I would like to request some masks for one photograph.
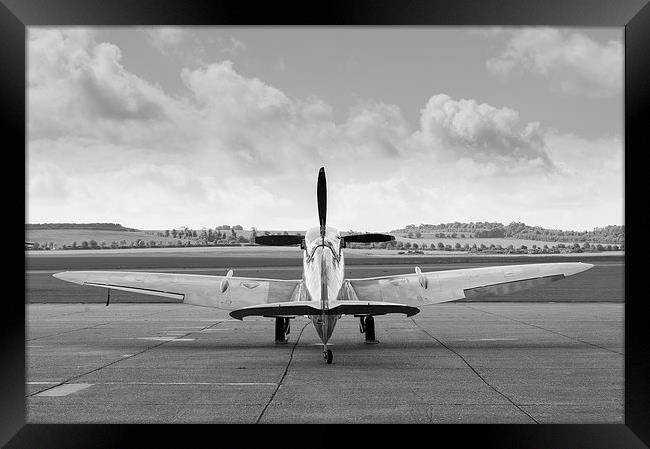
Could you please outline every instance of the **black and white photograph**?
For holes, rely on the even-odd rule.
[[[500,26],[83,26],[28,26],[26,31],[25,270],[25,419],[28,424],[207,423],[625,424],[624,28],[618,27]]]

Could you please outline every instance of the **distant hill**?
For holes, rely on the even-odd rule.
[[[140,230],[136,229],[123,227],[121,224],[113,223],[37,223],[35,224],[26,224],[26,230],[54,230],[73,229],[94,230],[115,231],[136,232]]]
[[[403,228],[391,231],[392,234],[406,236],[410,233],[412,237],[447,238],[508,238],[552,242],[581,242],[612,244],[625,244],[625,230],[623,225],[611,225],[589,231],[567,231],[556,229],[548,229],[537,226],[532,226],[517,222],[512,222],[507,225],[497,222],[472,222],[468,223],[454,222],[453,223],[429,224],[421,224],[417,226],[410,224]]]
[[[25,246],[28,250],[77,249],[101,249],[165,247],[206,246],[242,244],[248,244],[252,231],[243,230],[240,225],[228,226],[228,230],[215,231],[203,229],[199,230],[191,230],[184,226],[176,230],[140,230],[132,228],[127,228],[115,223],[46,223],[44,224],[26,224],[25,239],[33,244]]]
[[[527,253],[602,251],[613,251],[624,250],[625,239],[624,226],[612,225],[590,231],[567,231],[550,229],[513,222],[508,225],[496,222],[475,222],[465,223],[456,222],[452,223],[410,225],[389,232],[397,238],[394,242],[374,244],[347,244],[351,248],[407,249],[442,251],[456,250],[485,252],[493,251],[510,253],[515,250]],[[164,230],[141,230],[125,227],[116,223],[43,223],[39,224],[26,224],[25,240],[32,243],[25,248],[31,250],[122,248],[208,246],[248,245],[256,235],[283,234],[300,234],[293,231],[245,230],[239,225],[220,225],[213,229],[204,228],[193,230],[183,226],[178,229]],[[355,231],[351,231],[341,231],[342,236]]]

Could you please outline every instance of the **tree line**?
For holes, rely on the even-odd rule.
[[[475,222],[465,223],[455,222],[453,223],[442,223],[437,225],[427,224],[422,224],[418,226],[411,224],[404,228],[391,231],[392,233],[405,235],[409,238],[420,238],[425,234],[432,235],[437,238],[513,238],[525,240],[537,240],[557,242],[572,242],[576,241],[593,243],[624,244],[625,238],[625,225],[610,225],[603,227],[597,227],[590,231],[567,231],[559,229],[548,229],[537,226],[531,226],[521,222],[512,222],[507,225],[497,222]]]
[[[128,231],[126,232],[140,231],[137,229],[124,227],[120,224],[116,223],[33,223],[25,225],[26,230],[31,230],[44,229],[48,230],[61,229],[79,229],[96,230],[119,231]]]
[[[248,237],[244,235],[244,228],[240,225],[220,225],[213,228],[196,230],[185,227],[160,231],[143,231],[151,238],[137,238],[108,241],[94,240],[74,241],[70,244],[56,244],[52,242],[32,242],[26,243],[26,249],[32,250],[107,249],[126,249],[133,248],[211,246],[249,245],[254,243],[259,231],[254,227],[247,233]],[[271,231],[263,231],[263,235],[270,235]],[[289,231],[280,231],[281,234],[288,235]]]
[[[26,249],[40,250],[69,249],[114,249],[164,247],[213,246],[222,246],[250,244],[251,239],[237,233],[244,230],[241,225],[220,225],[213,229],[192,230],[185,227],[161,231],[143,231],[152,238],[138,238],[107,241],[88,240],[80,241],[74,241],[70,244],[56,244],[52,242],[26,242]],[[254,237],[256,232],[254,227],[250,236]],[[64,228],[51,228],[55,230]]]
[[[449,251],[462,251],[473,253],[514,254],[554,254],[571,253],[617,251],[624,250],[624,245],[610,244],[590,244],[589,242],[568,244],[561,243],[549,246],[546,244],[539,246],[534,244],[529,247],[523,244],[516,247],[512,244],[505,246],[498,244],[492,244],[488,245],[473,243],[474,244],[466,243],[462,244],[459,242],[452,244],[440,242],[428,245],[425,243],[420,244],[416,243],[397,241],[388,241],[390,242],[368,243],[347,243],[347,248],[370,249],[411,250],[426,250]]]

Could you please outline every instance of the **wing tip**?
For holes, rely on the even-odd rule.
[[[579,272],[585,271],[590,269],[594,267],[596,265],[589,263],[587,263],[579,262]]]
[[[243,316],[240,311],[240,308],[229,313],[229,317],[230,316],[235,319],[242,321],[243,321]]]
[[[562,273],[566,276],[571,276],[588,270],[594,267],[594,264],[589,263],[577,262],[571,263],[566,263],[566,266]]]
[[[65,272],[59,272],[52,274],[52,276],[63,281],[79,284],[83,284],[83,280],[76,278],[75,274],[79,272],[67,271],[63,271]]]

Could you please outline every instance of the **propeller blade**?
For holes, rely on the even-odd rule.
[[[321,167],[319,171],[317,186],[317,193],[318,211],[321,235],[321,237],[325,235],[326,220],[327,210],[327,197],[326,180],[324,167]]]
[[[354,243],[365,243],[382,242],[391,241],[395,240],[395,237],[391,235],[374,233],[370,233],[366,234],[358,234],[352,235],[342,236],[342,238],[345,242]]]
[[[303,236],[295,235],[265,235],[261,236],[257,235],[255,239],[255,243],[260,245],[271,246],[281,246],[296,245],[300,245],[303,239]]]

